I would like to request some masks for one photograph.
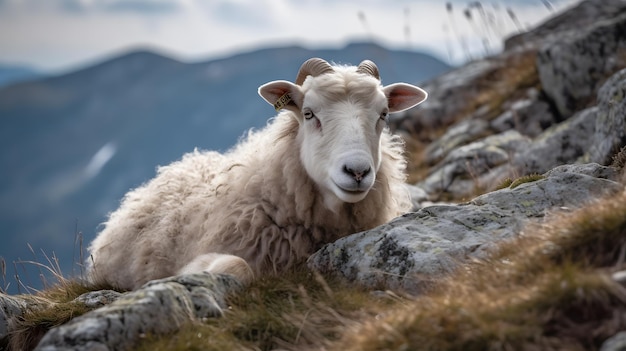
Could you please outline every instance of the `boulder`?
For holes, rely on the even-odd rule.
[[[626,143],[626,69],[622,69],[609,78],[598,91],[597,98],[598,104],[578,112],[565,121],[553,125],[532,139],[522,135],[513,129],[486,137],[464,145],[460,141],[463,137],[453,138],[463,131],[467,134],[472,134],[472,129],[467,126],[469,120],[460,122],[442,137],[442,141],[434,143],[426,150],[434,156],[426,155],[425,159],[434,159],[446,155],[435,166],[431,167],[426,177],[416,184],[426,192],[431,199],[448,198],[463,198],[475,193],[479,190],[493,190],[503,179],[536,173],[540,174],[560,165],[578,163],[597,163],[605,165],[610,163],[614,154]],[[487,130],[481,122],[475,129],[482,131]]]
[[[548,213],[581,206],[598,197],[615,193],[624,187],[612,179],[618,175],[615,169],[594,164],[560,166],[548,172],[540,179],[496,191],[477,197],[469,202],[456,205],[440,205],[425,207],[414,213],[409,213],[377,228],[349,236],[327,245],[310,257],[308,266],[325,274],[332,274],[360,284],[370,289],[398,289],[417,294],[428,288],[432,281],[440,279],[467,260],[485,257],[493,247],[504,240],[515,237],[528,222],[539,221]]]
[[[199,321],[206,318],[219,317],[226,306],[225,299],[226,295],[238,291],[243,287],[232,276],[222,275],[212,275],[207,273],[177,276],[149,282],[140,289],[119,296],[108,291],[91,293],[78,298],[96,307],[110,300],[114,301],[76,318],[47,332],[35,350],[129,350],[148,335],[160,335],[178,330],[186,324]]]
[[[537,66],[540,81],[544,91],[554,102],[560,114],[564,117],[568,117],[593,103],[598,88],[607,78],[620,69],[626,67],[626,7],[613,18],[600,20],[593,25],[583,29],[577,28],[560,36],[558,41],[548,42],[539,50],[537,58]]]
[[[615,18],[617,14],[626,11],[626,1],[622,0],[588,0],[586,1],[581,1],[575,6],[559,14],[548,19],[537,27],[522,33],[514,35],[505,40],[505,51],[511,50],[520,47],[536,46],[559,41],[565,33],[572,31],[578,31],[593,25],[598,22],[607,19]]]
[[[598,93],[598,107],[595,117],[595,128],[585,156],[580,160],[583,162],[595,162],[603,164],[609,163],[617,150],[626,145],[626,68],[613,75],[600,89]]]

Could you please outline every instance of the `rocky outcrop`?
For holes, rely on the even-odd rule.
[[[584,108],[594,101],[595,93],[607,77],[626,66],[626,7],[620,11],[620,16],[608,19],[601,19],[585,30],[578,29],[570,31],[559,37],[558,41],[551,42],[540,49],[537,59],[537,67],[543,89],[556,106],[561,116],[567,117]]]
[[[454,70],[425,84],[430,98],[418,109],[393,122],[391,126],[412,138],[420,138],[428,146],[422,151],[426,176],[416,184],[428,194],[431,200],[450,199],[467,199],[477,193],[492,190],[502,179],[535,173],[543,173],[560,164],[594,162],[606,165],[626,141],[624,94],[626,87],[625,74],[626,59],[626,2],[622,0],[586,1],[528,34],[512,39],[504,53]],[[444,127],[443,134],[433,141],[422,134],[439,134],[433,131]]]
[[[487,123],[473,123],[469,119],[456,124],[436,142],[427,149],[427,160],[439,158],[440,153],[446,156],[429,170],[429,174],[417,184],[432,197],[439,197],[442,192],[453,198],[460,198],[468,196],[480,190],[492,190],[501,180],[527,174],[542,173],[562,164],[590,162],[609,164],[612,157],[626,142],[626,70],[621,70],[608,79],[597,93],[597,105],[578,112],[568,119],[547,129],[532,139],[512,129],[485,137],[467,144],[459,143],[460,139],[469,140],[473,134],[485,134],[485,129],[479,129]]]
[[[226,296],[241,290],[242,285],[232,277],[227,275],[212,275],[207,273],[178,276],[149,282],[138,290],[122,294],[111,290],[95,291],[81,295],[74,300],[93,310],[73,319],[67,323],[48,331],[35,349],[40,350],[129,350],[148,335],[158,335],[174,332],[186,324],[200,322],[208,318],[220,317],[227,306],[225,300]],[[0,323],[0,345],[8,346],[7,336],[11,326],[10,318],[19,318],[27,309],[44,308],[40,299],[37,305],[31,305],[32,299],[0,295],[0,305],[2,312]]]
[[[151,281],[138,290],[124,294],[112,303],[75,318],[66,324],[48,331],[35,350],[45,351],[60,350],[127,350],[147,335],[158,335],[175,331],[188,323],[197,322],[206,318],[219,317],[226,306],[224,299],[226,295],[241,289],[241,284],[229,275],[193,274]],[[93,296],[83,297],[82,301],[93,301]]]
[[[308,262],[310,268],[329,274],[337,275],[371,289],[399,289],[416,294],[427,288],[432,281],[437,281],[463,263],[474,258],[484,258],[493,247],[504,240],[515,237],[528,222],[542,220],[550,211],[564,211],[581,206],[600,196],[614,193],[622,189],[622,185],[612,180],[616,175],[615,169],[594,164],[559,166],[538,179],[532,178],[529,182],[518,184],[477,197],[469,202],[457,205],[440,205],[425,207],[414,213],[409,213],[375,229],[352,235],[327,245],[311,257]]]

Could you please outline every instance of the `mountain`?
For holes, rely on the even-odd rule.
[[[417,83],[448,70],[447,65],[428,55],[416,52],[388,50],[375,44],[357,43],[338,49],[311,50],[295,46],[257,50],[226,58],[196,63],[184,63],[147,51],[135,51],[68,74],[15,84],[0,89],[0,150],[0,237],[0,254],[11,268],[18,258],[45,262],[40,248],[50,255],[54,252],[66,273],[79,256],[74,238],[80,231],[84,236],[83,248],[94,238],[99,223],[104,221],[107,213],[115,209],[126,192],[153,177],[157,166],[167,164],[195,148],[225,150],[234,144],[248,129],[262,127],[276,112],[256,94],[259,85],[275,79],[293,80],[302,62],[315,56],[340,63],[357,64],[366,57],[377,63],[384,81],[388,83],[400,81]],[[22,279],[31,278],[26,284],[38,285],[37,274],[28,273],[28,268],[16,265]],[[35,249],[36,259],[27,247],[27,242]]]
[[[14,65],[0,64],[0,88],[18,82],[35,79],[42,77],[43,75],[42,73],[32,68],[24,66]]]

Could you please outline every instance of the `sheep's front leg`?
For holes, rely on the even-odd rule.
[[[240,257],[228,254],[212,253],[198,255],[189,263],[179,270],[178,274],[190,274],[203,272],[216,273],[221,273],[230,274],[234,276],[244,284],[250,283],[254,278],[254,273],[246,261]]]

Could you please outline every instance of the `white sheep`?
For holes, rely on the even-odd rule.
[[[358,66],[332,66],[322,59],[313,58],[302,65],[295,84],[287,81],[274,81],[259,87],[259,95],[281,112],[262,130],[253,132],[226,154],[195,151],[183,156],[182,160],[160,168],[155,178],[126,194],[119,209],[111,213],[102,230],[90,246],[89,277],[96,283],[107,283],[123,289],[135,289],[150,280],[178,274],[200,272],[231,273],[246,283],[258,275],[277,273],[305,260],[321,246],[344,236],[380,225],[411,208],[405,186],[403,143],[385,129],[388,113],[402,111],[418,104],[426,99],[427,93],[411,84],[397,83],[382,87],[376,64],[366,60]]]

